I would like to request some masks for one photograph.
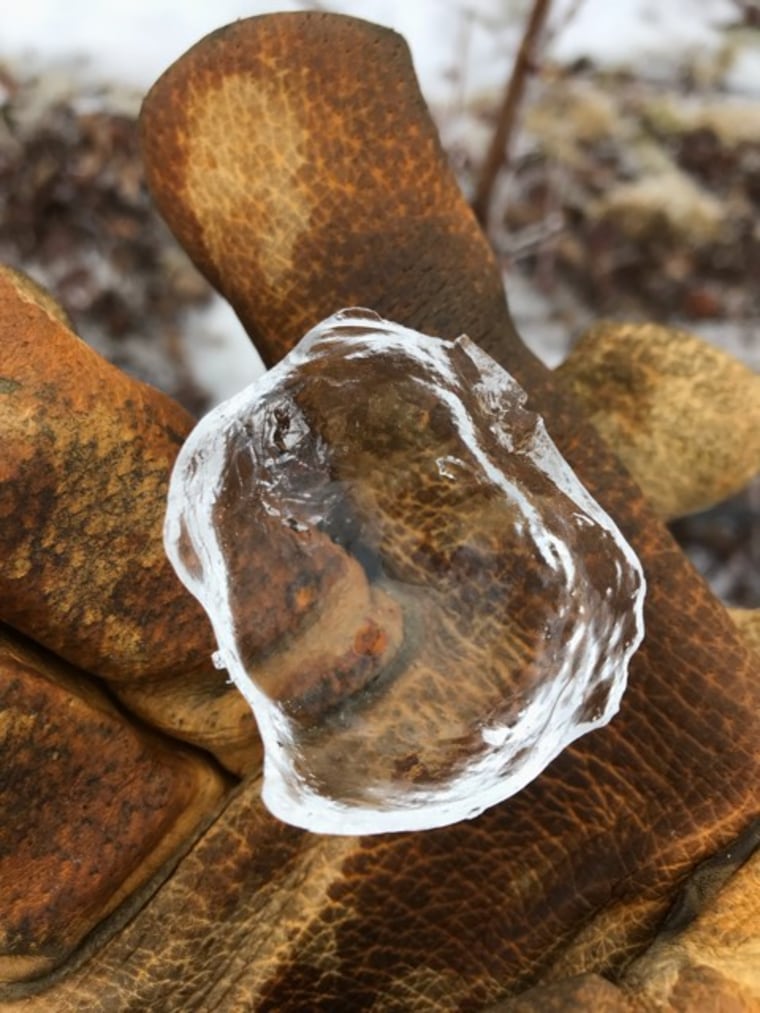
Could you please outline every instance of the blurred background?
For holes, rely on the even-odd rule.
[[[524,87],[488,193],[486,226],[502,266],[511,309],[525,341],[553,367],[587,325],[603,317],[653,321],[685,327],[726,348],[757,370],[760,358],[760,2],[737,0],[552,0],[521,80]],[[152,0],[116,0],[99,6],[83,0],[28,0],[23,4],[0,0],[0,259],[29,272],[53,292],[69,312],[81,336],[118,365],[170,392],[198,415],[258,374],[261,364],[228,307],[210,291],[155,214],[144,186],[134,124],[142,95],[161,71],[204,34],[239,17],[279,10],[316,9],[353,14],[397,28],[410,44],[421,84],[464,192],[476,198],[507,85],[536,0],[375,0],[314,3]],[[745,606],[760,605],[760,483],[712,511],[676,522],[673,531],[724,601]]]

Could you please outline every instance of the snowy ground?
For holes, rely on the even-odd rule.
[[[460,142],[462,133],[479,129],[472,119],[456,116],[461,110],[493,100],[506,79],[529,5],[528,0],[341,0],[319,4],[230,0],[118,0],[96,5],[89,0],[29,0],[22,4],[0,0],[4,12],[1,56],[16,65],[48,68],[58,63],[62,89],[84,79],[125,85],[126,105],[134,108],[139,96],[172,61],[207,32],[234,19],[255,14],[315,6],[384,23],[401,32],[409,42],[424,93],[449,132],[443,143]],[[555,0],[548,36],[547,58],[564,62],[588,56],[598,64],[646,68],[647,77],[666,76],[678,62],[688,59],[710,67],[720,60],[724,37],[719,28],[738,16],[734,0],[597,0]],[[229,395],[261,368],[230,309],[219,301],[188,319],[190,366],[217,400]],[[555,365],[568,343],[565,328],[530,283],[516,276],[510,286],[511,307],[547,363]],[[733,55],[723,85],[743,94],[760,95],[760,47],[745,47]]]

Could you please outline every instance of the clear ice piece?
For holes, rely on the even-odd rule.
[[[203,605],[213,624],[223,664],[254,710],[265,748],[263,800],[277,818],[316,832],[346,834],[426,829],[472,817],[525,787],[570,741],[611,720],[625,690],[628,662],[643,636],[644,575],[635,554],[559,453],[517,382],[465,336],[453,342],[423,336],[363,310],[344,310],[318,325],[278,366],[204,418],[186,441],[172,475],[165,529],[166,549],[181,579]]]

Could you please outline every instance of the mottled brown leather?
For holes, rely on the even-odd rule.
[[[589,973],[531,989],[521,995],[490,1006],[484,1013],[645,1013],[644,1008],[635,998],[627,994],[614,984],[597,974]]]
[[[760,657],[760,608],[746,609],[733,608],[729,610],[729,614],[747,643]]]
[[[0,465],[0,618],[74,664],[123,687],[132,709],[159,727],[215,751],[222,760],[247,761],[234,769],[245,769],[261,756],[250,711],[209,660],[215,644],[206,615],[179,582],[163,552],[162,528],[169,471],[193,420],[169,397],[114,368],[72,333],[54,309],[55,304],[16,272],[0,272],[0,433],[3,449]]]
[[[82,674],[6,630],[0,631],[0,982],[39,976],[66,959],[87,934],[127,897],[147,883],[196,834],[222,796],[226,785],[210,762],[139,730]]]
[[[32,278],[20,271],[5,264],[0,264],[0,278],[8,281],[27,301],[39,304],[49,315],[57,320],[68,329],[73,330],[73,324],[63,307],[52,297],[50,293]]]
[[[751,834],[697,872],[689,885],[691,895],[703,893],[708,879],[708,900],[700,899],[700,912],[681,932],[664,931],[645,954],[628,969],[624,979],[625,987],[645,999],[652,1008],[672,1010],[727,1010],[751,1013],[760,1009],[760,850],[756,849],[760,838],[760,822]],[[722,865],[731,868],[737,858],[745,861],[727,877],[721,890],[711,891],[713,877],[720,874]],[[750,857],[741,854],[743,845],[754,849]]]
[[[656,938],[644,955],[635,961],[616,984],[593,973],[540,985],[514,998],[495,1004],[487,1013],[543,1013],[547,1011],[600,1011],[640,1013],[699,1011],[725,1011],[729,1013],[756,1013],[760,1004],[760,821],[754,823],[724,850],[700,865],[687,881]]]
[[[384,316],[433,335],[476,334],[489,319],[503,320],[503,296],[487,242],[462,199],[418,88],[405,40],[393,31],[353,19],[314,12],[260,17],[237,22],[206,37],[158,80],[144,100],[142,143],[148,181],[160,211],[201,270],[230,301],[267,364],[274,364],[313,324],[344,306],[367,306]]]
[[[760,469],[760,377],[730,355],[687,332],[653,324],[627,324],[610,321],[596,324],[581,336],[568,358],[558,368],[555,375],[577,398],[608,445],[612,447],[639,484],[652,507],[666,519],[707,508],[743,488]]]
[[[390,318],[451,338],[464,329],[517,375],[569,460],[639,550],[650,584],[647,640],[632,664],[631,683],[620,714],[609,727],[574,744],[528,789],[472,822],[424,833],[357,839],[312,836],[277,823],[261,809],[256,781],[247,782],[150,903],[91,959],[34,996],[5,1004],[8,1010],[60,1010],[473,1010],[546,977],[618,971],[649,942],[677,887],[694,863],[728,843],[758,813],[759,735],[757,668],[724,610],[690,567],[625,471],[549,374],[518,343],[502,303],[499,273],[445,167],[398,37],[355,21],[303,14],[244,22],[215,34],[163,80],[146,105],[145,137],[153,186],[173,225],[212,278],[231,273],[227,288],[252,330],[264,336],[270,361],[299,338],[304,327],[347,303],[368,303]],[[275,165],[283,186],[267,185],[264,199],[243,200],[245,216],[222,220],[227,248],[210,255],[185,184],[187,134],[209,88],[226,96],[210,135],[247,148],[243,166]],[[247,83],[238,102],[225,91],[228,69],[233,85],[247,61],[263,82],[246,116]],[[303,234],[295,187],[302,176],[320,196]],[[289,161],[301,116],[308,127],[307,162],[293,180]],[[341,183],[345,161],[362,161],[362,189]],[[249,171],[234,170],[245,196],[259,193]],[[217,146],[198,157],[204,171],[225,153]],[[277,264],[277,277],[259,269],[263,260]],[[284,121],[289,131],[280,145],[276,125]],[[270,245],[257,251],[257,236],[266,234]],[[254,132],[259,120],[267,124],[263,139]],[[283,215],[285,238],[272,225]]]

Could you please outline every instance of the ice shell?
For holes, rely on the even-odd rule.
[[[626,684],[628,662],[643,636],[644,577],[635,554],[559,453],[516,381],[465,336],[453,342],[423,336],[363,310],[344,310],[318,325],[276,368],[200,421],[180,453],[171,481],[165,533],[166,550],[180,577],[209,613],[226,668],[255,711],[265,749],[263,800],[278,818],[313,831],[344,834],[426,829],[474,816],[525,787],[570,742],[614,716]]]

